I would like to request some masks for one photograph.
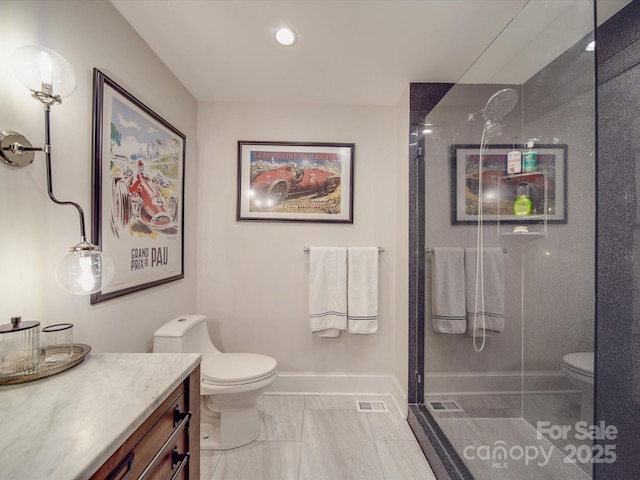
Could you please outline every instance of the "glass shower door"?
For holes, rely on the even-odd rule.
[[[582,431],[592,422],[595,249],[595,60],[592,48],[594,8],[593,1],[537,1],[531,0],[424,119],[414,132],[422,149],[424,202],[420,210],[424,224],[424,294],[420,375],[422,389],[421,415],[443,450],[450,451],[449,474],[463,478],[492,479],[589,478],[591,444]]]

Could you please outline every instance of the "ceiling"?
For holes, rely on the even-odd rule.
[[[110,0],[119,11],[198,101],[235,102],[263,102],[395,105],[410,82],[521,83],[591,30],[590,21],[591,1],[582,0],[246,0]],[[274,43],[273,34],[280,26],[289,26],[298,33],[298,43],[284,48]],[[599,23],[607,18],[631,0],[599,0]]]

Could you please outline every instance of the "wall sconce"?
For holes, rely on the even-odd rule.
[[[38,46],[30,45],[19,48],[15,53],[14,66],[16,76],[31,92],[33,97],[43,103],[45,118],[45,147],[35,147],[20,133],[9,131],[0,131],[0,157],[6,165],[19,168],[31,165],[36,151],[43,151],[45,156],[48,191],[48,195],[53,202],[60,205],[73,205],[79,214],[81,241],[70,249],[70,253],[63,258],[56,272],[56,280],[61,287],[73,294],[81,295],[95,293],[109,284],[114,274],[114,265],[111,259],[102,253],[97,246],[86,241],[84,214],[80,205],[71,201],[60,201],[53,195],[51,171],[50,116],[50,107],[61,103],[61,98],[70,95],[75,90],[76,82],[74,70],[66,60],[54,51]]]

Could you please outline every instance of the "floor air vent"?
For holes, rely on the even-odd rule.
[[[451,400],[442,400],[440,401],[427,401],[429,408],[432,412],[440,413],[451,412],[460,412],[464,411],[455,401]]]
[[[357,409],[358,412],[372,413],[385,412],[389,411],[384,401],[379,401],[356,401]]]

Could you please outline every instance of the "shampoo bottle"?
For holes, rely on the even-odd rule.
[[[518,150],[514,150],[507,153],[507,174],[516,174],[521,173],[522,169],[522,152]]]
[[[532,211],[532,202],[529,196],[529,185],[525,183],[520,183],[517,187],[517,197],[514,203],[513,209],[514,215],[519,216],[527,216],[531,215]]]
[[[537,169],[537,151],[533,149],[534,147],[534,139],[530,139],[527,143],[526,146],[528,150],[524,152],[523,157],[522,168],[525,173],[535,172]]]

